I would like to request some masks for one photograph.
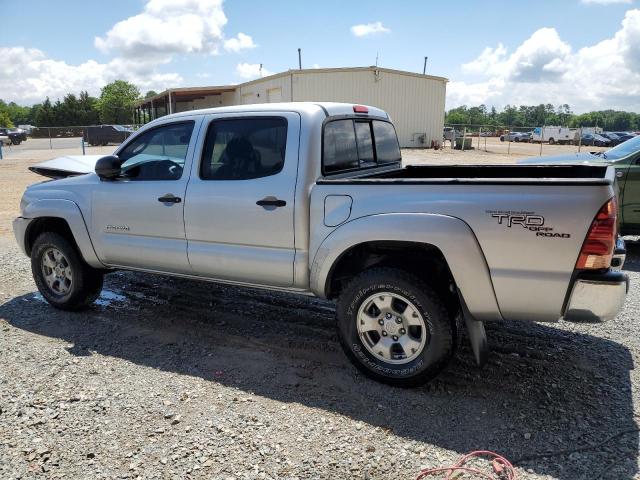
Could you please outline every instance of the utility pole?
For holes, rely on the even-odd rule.
[[[262,77],[262,71],[263,65],[264,64],[260,63],[259,70],[259,76]]]
[[[428,56],[425,56],[424,58],[423,75],[427,74],[426,73],[426,68],[427,64]]]
[[[301,57],[301,48],[298,48],[298,54],[299,66],[299,70],[303,69],[302,68]]]

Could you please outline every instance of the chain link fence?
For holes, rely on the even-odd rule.
[[[478,150],[491,153],[526,156],[579,152],[586,148],[590,151],[599,150],[613,146],[613,142],[606,138],[600,136],[602,129],[595,127],[570,128],[566,127],[552,126],[533,127],[460,124],[447,124],[444,129],[443,142],[443,148],[453,148],[459,150]]]
[[[120,144],[136,131],[142,125],[94,125],[90,126],[35,127],[25,131],[22,135],[12,135],[7,139],[2,140],[5,155],[11,151],[30,150],[47,150],[66,149],[77,150],[78,154],[88,153],[93,147],[112,145],[116,146]]]

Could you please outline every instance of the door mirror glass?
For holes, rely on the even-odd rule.
[[[96,162],[95,169],[96,173],[101,179],[108,180],[112,180],[116,178],[120,175],[121,171],[121,161],[119,157],[114,155],[110,155],[101,158]]]

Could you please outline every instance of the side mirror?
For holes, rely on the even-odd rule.
[[[98,160],[95,166],[95,172],[101,179],[106,180],[112,180],[118,177],[121,173],[121,161],[118,156],[113,155],[109,155],[111,156],[106,156],[99,159]]]

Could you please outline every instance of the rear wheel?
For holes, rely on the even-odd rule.
[[[554,145],[556,143],[554,138],[550,138],[549,140],[549,144],[552,145]]]
[[[425,383],[442,371],[452,356],[454,349],[454,323],[449,317],[443,303],[437,294],[419,278],[402,270],[391,268],[374,268],[356,276],[340,295],[337,308],[338,331],[341,344],[346,354],[358,369],[373,379],[396,386],[409,387]]]
[[[17,138],[12,138],[11,141],[13,145],[20,145],[21,141],[21,139]]]
[[[99,295],[102,289],[103,281],[103,274],[86,264],[73,244],[59,234],[51,232],[46,232],[37,237],[33,245],[31,253],[31,264],[32,272],[37,288],[48,303],[57,308],[64,310],[78,310],[88,307]]]

